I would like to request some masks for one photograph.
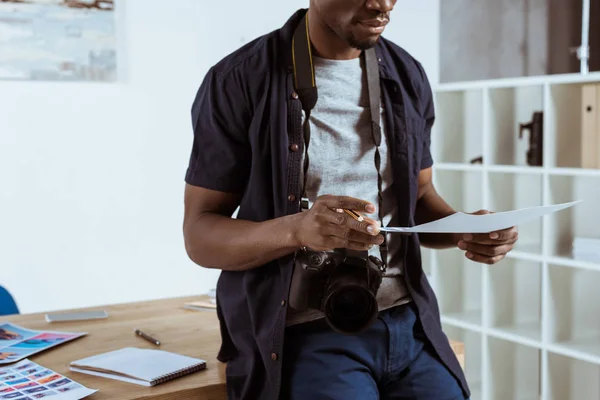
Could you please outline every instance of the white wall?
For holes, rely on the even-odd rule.
[[[439,81],[440,71],[439,63],[440,29],[440,2],[443,0],[398,0],[395,9],[392,14],[391,22],[386,29],[385,36],[404,48],[422,63],[427,73],[432,85],[436,85]]]
[[[164,0],[117,0],[121,80],[118,84],[0,82],[0,283],[14,294],[23,313],[201,293],[214,286],[219,272],[204,269],[190,262],[184,251],[181,228],[183,208],[183,179],[192,139],[189,111],[193,97],[206,71],[212,63],[255,36],[279,27],[297,7],[307,6],[307,0],[275,0],[224,2],[178,0],[166,8]],[[438,0],[400,0],[386,36],[404,46],[422,61],[435,83],[437,75]]]

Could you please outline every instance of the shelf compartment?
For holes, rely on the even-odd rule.
[[[487,398],[491,400],[520,400],[539,399],[541,392],[541,350],[508,341],[491,337],[488,339],[487,354],[487,377],[489,377],[488,392]]]
[[[482,134],[483,130],[483,91],[479,90],[460,91],[437,93],[435,97],[436,121],[432,129],[432,153],[436,162],[447,163],[469,163],[473,159],[483,156]]]
[[[488,199],[489,205],[488,209],[494,212],[507,211],[530,207],[539,206],[543,204],[543,200],[542,196],[543,180],[542,176],[538,174],[514,173],[489,173],[489,194]],[[514,250],[525,253],[536,254],[541,254],[542,248],[542,218],[529,222],[518,227],[519,235],[519,239],[515,245]]]
[[[433,175],[434,185],[439,195],[452,207],[457,211],[468,212],[475,212],[483,208],[483,198],[482,191],[477,189],[482,187],[483,181],[483,173],[480,171],[458,171],[436,170]]]
[[[482,323],[482,270],[483,266],[466,259],[463,252],[457,249],[448,249],[446,250],[436,250],[435,254],[436,260],[435,264],[436,268],[435,274],[437,285],[437,294],[442,315],[453,320],[480,327]]]
[[[549,352],[548,357],[548,400],[583,399],[600,399],[600,366]]]
[[[600,314],[597,309],[600,302],[600,272],[561,266],[550,264],[549,270],[548,338],[550,342],[566,351],[588,355],[600,358]]]
[[[459,341],[464,344],[465,351],[464,370],[465,375],[472,393],[471,399],[476,400],[482,399],[481,393],[482,389],[482,334],[471,330],[453,326],[442,323],[442,328],[447,337],[451,340]]]
[[[489,149],[489,163],[487,159],[485,164],[497,165],[542,166],[541,160],[537,163],[528,163],[527,153],[530,148],[530,130],[524,130],[520,139],[521,127],[530,124],[534,118],[534,113],[540,112],[543,120],[544,104],[544,85],[534,85],[509,88],[489,89],[489,109],[488,131],[490,136]],[[540,141],[539,146],[541,157],[543,149],[543,145]]]
[[[558,257],[589,263],[589,259],[574,257],[573,242],[575,238],[585,238],[600,239],[600,214],[597,202],[600,197],[600,177],[586,176],[550,176],[548,189],[549,193],[548,204],[564,203],[579,200],[584,201],[568,209],[544,217],[544,226],[547,227],[549,256]]]
[[[541,296],[542,268],[540,263],[514,259],[505,259],[499,263],[489,267],[489,297],[488,302],[490,327],[496,330],[535,341],[541,341]]]
[[[584,110],[583,88],[590,83],[571,83],[569,84],[551,84],[549,90],[549,96],[547,108],[549,114],[545,126],[545,135],[548,139],[548,153],[551,158],[549,165],[553,167],[566,168],[589,168],[583,161],[583,151],[586,146],[583,132],[584,126],[582,122]],[[589,169],[596,169],[595,166]]]

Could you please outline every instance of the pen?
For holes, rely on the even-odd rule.
[[[156,346],[160,346],[160,341],[154,338],[138,329],[134,329],[136,330],[133,332],[137,333],[135,334],[150,342],[156,345]]]

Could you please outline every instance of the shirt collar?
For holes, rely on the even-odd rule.
[[[284,49],[284,53],[285,67],[289,73],[293,73],[292,48],[292,39],[297,26],[300,22],[308,10],[309,9],[298,9],[287,21],[280,30],[280,39]],[[379,62],[380,78],[385,79],[393,79],[389,73],[389,69],[387,63],[387,57],[385,57],[386,51],[383,44],[384,39],[381,37],[375,47]]]

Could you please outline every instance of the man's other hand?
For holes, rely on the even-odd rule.
[[[509,252],[513,250],[514,246],[518,239],[518,231],[516,227],[490,233],[462,234],[459,237],[458,248],[464,251],[467,258],[473,261],[488,264],[495,264],[504,259]],[[481,210],[471,215],[480,215],[489,214],[490,212],[486,210]]]
[[[383,241],[383,236],[379,235],[380,227],[378,222],[365,216],[363,221],[358,221],[346,213],[335,211],[341,209],[353,210],[361,214],[373,214],[376,210],[374,205],[364,200],[343,196],[325,195],[319,197],[309,211],[301,212],[301,218],[295,229],[294,235],[300,247],[306,247],[316,251],[327,251],[340,248],[362,251],[368,250],[375,245],[380,245]]]

